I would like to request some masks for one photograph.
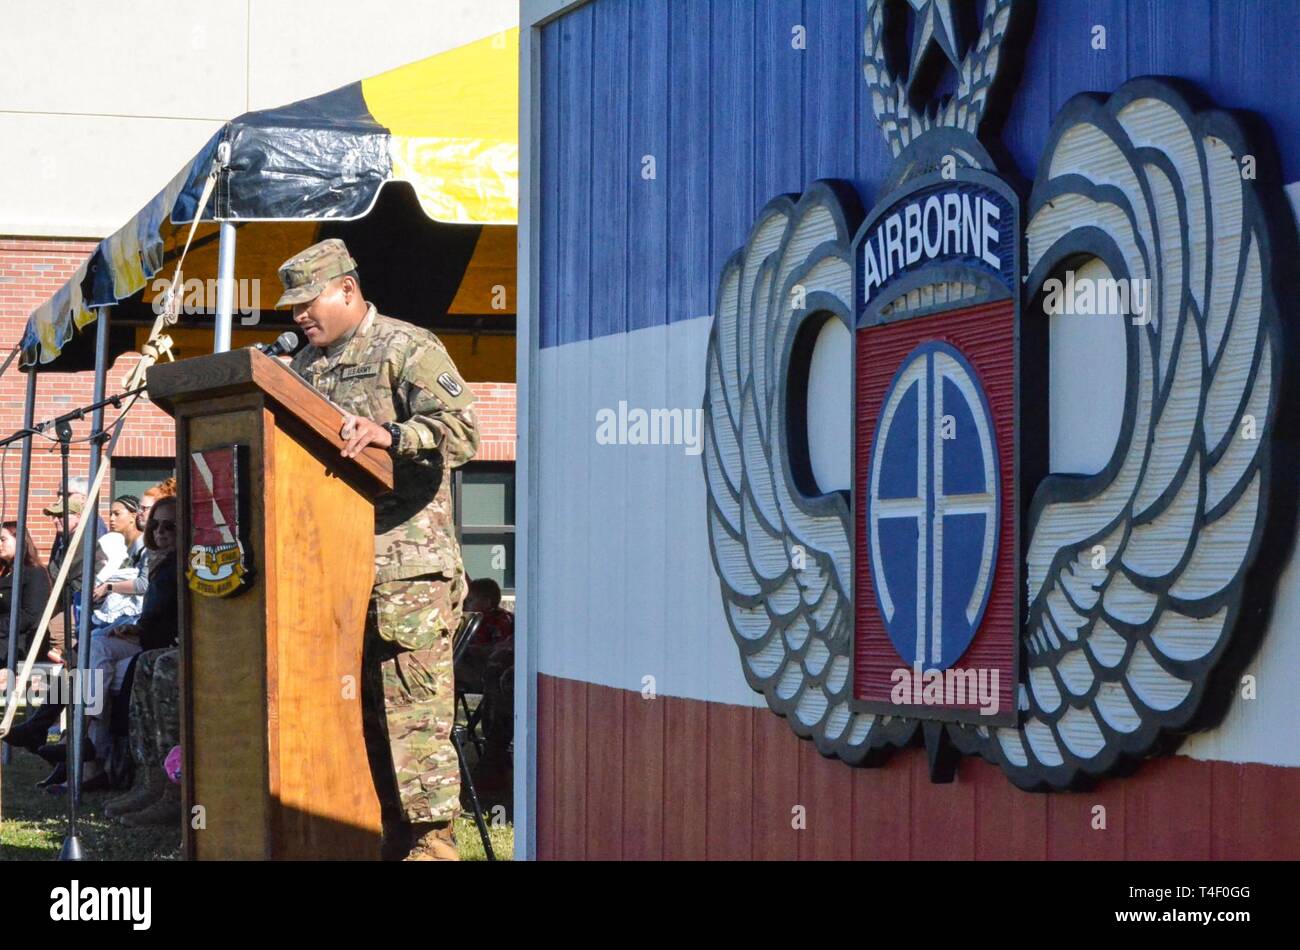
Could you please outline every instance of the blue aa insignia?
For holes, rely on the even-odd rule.
[[[880,414],[870,465],[868,508],[868,531],[876,599],[892,644],[906,664],[945,670],[963,654],[977,632],[989,597],[997,547],[999,498],[997,453],[988,401],[970,364],[953,346],[927,342],[912,352],[897,373]]]

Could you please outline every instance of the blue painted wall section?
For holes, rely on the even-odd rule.
[[[890,158],[864,96],[860,57],[866,4],[852,0],[594,0],[543,29],[541,339],[543,348],[711,314],[717,272],[728,255],[742,244],[759,209],[779,192],[800,192],[817,177],[854,180],[868,209],[876,201]],[[1276,135],[1285,181],[1300,181],[1300,112],[1282,91],[1300,88],[1300,58],[1295,49],[1300,3],[1275,0],[1041,0],[1023,72],[1001,137],[1020,175],[1032,181],[1056,113],[1071,96],[1084,91],[1110,92],[1128,78],[1148,74],[1179,75],[1227,106],[1259,112]],[[1092,48],[1096,26],[1106,30],[1106,50]],[[806,49],[794,48],[796,25],[806,29]],[[643,176],[645,155],[654,156],[654,177]]]

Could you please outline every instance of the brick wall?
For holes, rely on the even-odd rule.
[[[514,461],[516,444],[516,387],[514,383],[471,382],[471,387],[477,398],[476,408],[480,429],[480,448],[475,458],[480,461]]]
[[[94,249],[94,242],[0,238],[0,362],[21,338],[30,313],[56,292]],[[479,400],[478,407],[483,433],[479,459],[485,461],[513,461],[515,457],[515,384],[470,382]],[[131,412],[116,451],[117,458],[173,459],[175,452],[174,427],[171,418],[151,404],[139,402]],[[43,554],[48,552],[54,533],[53,523],[39,512],[57,496],[60,467],[57,444],[40,438],[34,441],[29,519],[34,540]],[[50,372],[38,379],[35,421],[44,421],[92,401],[93,372],[66,374]],[[0,438],[21,427],[26,381],[16,359],[0,379]],[[0,456],[0,506],[5,520],[16,518],[21,454],[18,442]],[[140,357],[124,353],[109,369],[107,384],[109,394],[118,390],[121,379]],[[84,479],[88,470],[88,454],[83,446],[73,445],[69,472]],[[89,421],[74,424],[75,438],[89,434]],[[111,422],[116,410],[108,409],[105,422]],[[101,512],[106,515],[108,505],[101,500]]]

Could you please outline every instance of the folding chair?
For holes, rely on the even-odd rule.
[[[476,753],[480,758],[484,753],[484,740],[480,730],[482,707],[483,684],[479,681],[467,682],[458,675],[455,679],[455,707],[464,714],[466,720],[465,736],[475,748]],[[453,642],[453,665],[459,670],[463,659],[481,623],[483,614],[475,612],[468,612],[463,615],[461,624]],[[471,710],[467,697],[472,695],[480,696],[480,702]]]
[[[478,725],[478,716],[472,718],[459,680],[455,688],[455,703],[465,709],[468,726],[453,725],[451,737],[458,755],[460,773],[468,791],[473,815],[488,861],[496,861],[489,834],[475,786],[465,761],[465,741],[467,736],[475,745],[478,755],[482,755],[481,738],[476,740],[472,731]],[[475,612],[466,612],[462,618],[461,624],[453,639],[453,666],[458,664],[481,622],[482,614]]]

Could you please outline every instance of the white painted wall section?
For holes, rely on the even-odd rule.
[[[705,317],[543,350],[539,353],[539,553],[537,597],[540,672],[639,692],[650,675],[659,694],[754,707],[764,702],[744,681],[736,649],[724,616],[710,552],[705,513],[705,485],[700,458],[680,446],[596,444],[597,413],[625,401],[630,408],[696,408],[703,403],[705,353],[712,318]],[[1283,575],[1270,629],[1251,671],[1258,679],[1258,697],[1252,701],[1236,701],[1222,727],[1187,741],[1182,752],[1196,758],[1300,766],[1300,696],[1290,682],[1300,665],[1300,632],[1289,619],[1300,615],[1300,565],[1294,557]],[[831,342],[824,353],[828,378],[814,382],[809,402],[816,407],[851,398],[839,352],[845,341]],[[1082,429],[1096,426],[1092,402],[1059,398],[1061,425]],[[842,460],[826,446],[823,470],[832,473],[847,465],[847,443]],[[1084,375],[1098,368],[1076,361],[1073,365]]]

